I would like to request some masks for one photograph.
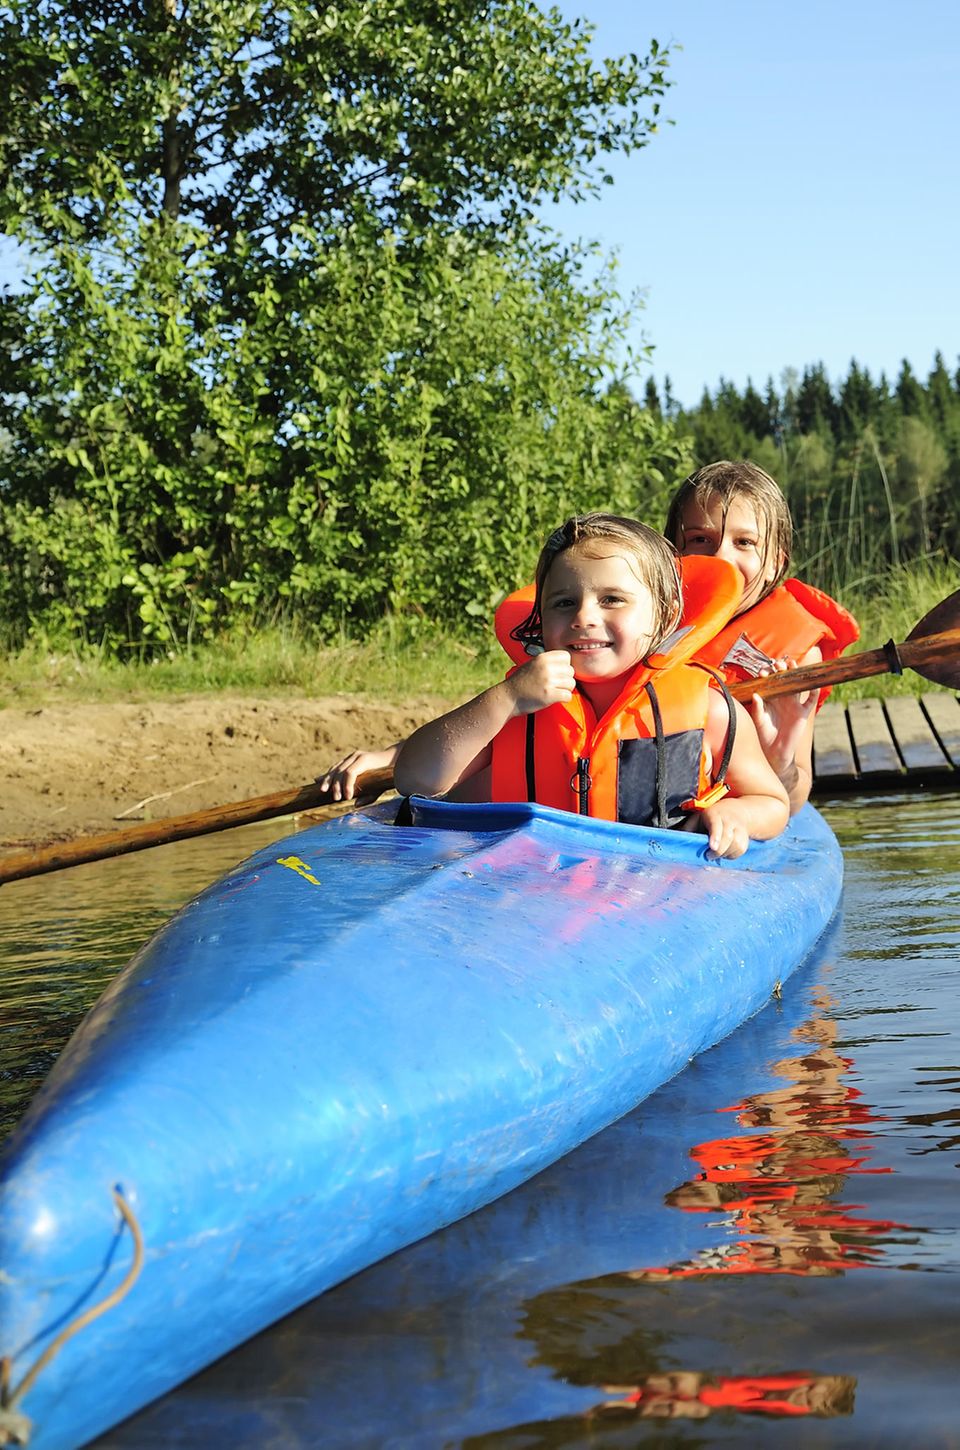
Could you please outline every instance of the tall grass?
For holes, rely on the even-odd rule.
[[[26,649],[0,657],[0,708],[72,701],[142,700],[154,697],[206,693],[282,694],[316,696],[344,693],[395,700],[426,694],[447,700],[463,698],[479,691],[503,673],[503,657],[495,640],[478,631],[475,636],[460,638],[444,632],[385,620],[374,634],[360,642],[344,636],[328,644],[293,626],[227,636],[214,643],[175,650],[150,661],[120,661],[89,645],[57,645],[38,639]]]
[[[858,620],[861,630],[861,639],[855,648],[859,651],[878,648],[891,638],[898,642],[904,640],[923,617],[944,598],[960,588],[960,564],[936,556],[906,562],[888,572],[880,588],[861,583],[842,593],[842,601]],[[920,694],[937,687],[908,669],[900,677],[887,674],[849,683],[838,688],[837,697],[844,700],[900,694]],[[960,623],[960,602],[958,602],[958,623]]]
[[[848,477],[817,496],[790,500],[800,521],[797,529],[796,574],[840,600],[855,615],[862,629],[858,650],[876,649],[890,639],[903,640],[927,612],[960,587],[960,565],[942,552],[925,553],[927,530],[922,493],[909,504],[895,501],[885,465],[872,430],[867,427],[851,457]],[[881,675],[839,687],[838,698],[847,699],[896,694],[917,694],[935,687],[909,670],[901,676]],[[905,548],[905,539],[913,540],[911,549]]]

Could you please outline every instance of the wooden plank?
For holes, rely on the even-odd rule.
[[[881,699],[865,699],[851,702],[848,708],[848,717],[859,769],[864,784],[870,784],[870,777],[903,775],[903,769],[890,733]]]
[[[910,696],[890,696],[884,703],[889,726],[908,774],[952,773],[953,768],[946,756],[917,698]]]
[[[960,699],[954,694],[943,692],[930,692],[922,697],[921,703],[923,711],[937,735],[944,751],[955,767],[960,768]]]
[[[840,703],[828,702],[817,715],[814,730],[813,767],[814,781],[827,783],[856,780],[858,773],[849,734],[845,709]]]

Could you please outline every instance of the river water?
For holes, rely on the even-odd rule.
[[[672,1446],[954,1447],[960,1445],[957,1387],[960,1341],[960,796],[920,794],[827,801],[821,807],[843,845],[846,873],[842,916],[809,963],[784,984],[783,996],[610,1129],[508,1197],[332,1290],[98,1441],[99,1450],[324,1450]],[[175,908],[243,856],[289,830],[288,824],[254,827],[8,886],[0,890],[0,1128],[8,1132],[79,1019],[122,964]]]

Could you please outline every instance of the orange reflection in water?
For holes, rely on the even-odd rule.
[[[853,1060],[837,1051],[838,1030],[830,995],[822,988],[814,998],[812,1016],[791,1035],[799,1050],[774,1065],[775,1086],[719,1111],[735,1114],[739,1132],[700,1143],[689,1154],[700,1170],[665,1196],[667,1206],[709,1216],[721,1235],[689,1260],[647,1269],[629,1269],[543,1292],[526,1302],[521,1334],[537,1345],[535,1360],[567,1383],[593,1389],[598,1399],[587,1411],[522,1425],[465,1445],[517,1447],[534,1443],[556,1447],[581,1444],[588,1432],[591,1444],[622,1444],[631,1420],[702,1420],[714,1415],[777,1418],[852,1416],[858,1380],[851,1375],[767,1364],[743,1375],[691,1368],[667,1369],[662,1362],[670,1351],[670,1336],[650,1314],[644,1284],[736,1274],[832,1276],[877,1263],[892,1242],[904,1243],[902,1223],[865,1216],[862,1205],[840,1200],[853,1177],[893,1171],[870,1161],[877,1124],[886,1121],[868,1106],[851,1080]]]
[[[829,1014],[834,1002],[824,989],[814,999],[815,1014],[792,1035],[811,1050],[778,1062],[773,1070],[785,1085],[753,1095],[723,1111],[736,1113],[739,1126],[761,1131],[709,1140],[690,1151],[702,1171],[667,1194],[664,1202],[687,1212],[724,1213],[723,1225],[737,1235],[674,1265],[630,1271],[632,1278],[656,1281],[721,1274],[772,1273],[827,1277],[876,1263],[882,1257],[890,1232],[907,1228],[895,1221],[856,1216],[861,1206],[835,1200],[852,1175],[887,1173],[892,1169],[869,1165],[871,1131],[867,1125],[884,1119],[870,1110],[847,1076],[854,1062],[836,1052],[837,1024]]]

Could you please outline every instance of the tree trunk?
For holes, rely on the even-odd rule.
[[[178,217],[180,206],[180,160],[181,156],[177,120],[178,112],[175,106],[165,118],[163,123],[162,174],[164,186],[162,205],[163,213],[173,221]],[[170,29],[176,18],[176,0],[162,0],[166,26]],[[175,70],[170,78],[176,80]]]

